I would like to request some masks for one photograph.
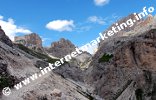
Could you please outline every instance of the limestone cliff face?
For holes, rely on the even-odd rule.
[[[14,42],[17,44],[21,44],[25,46],[38,52],[40,52],[46,54],[42,46],[42,40],[39,35],[35,33],[32,33],[27,35],[21,36],[17,36],[14,38]]]
[[[35,33],[33,33],[28,35],[22,36],[16,36],[15,39],[15,43],[19,43],[31,48],[35,47],[38,48],[42,48],[42,41],[40,37],[38,37],[40,36]]]
[[[108,41],[103,44],[93,58],[89,68],[87,72],[86,81],[88,83],[95,88],[94,93],[100,96],[106,100],[155,100],[156,98],[156,93],[155,95],[156,87],[155,89],[156,83],[156,44],[156,29],[151,29],[148,31],[146,31],[140,34],[138,33],[137,35],[133,36],[116,38]],[[114,55],[109,58],[104,54],[109,54]],[[140,98],[142,99],[137,99]]]

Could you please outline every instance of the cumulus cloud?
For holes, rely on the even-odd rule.
[[[11,18],[7,19],[9,20],[4,20],[4,17],[0,15],[0,25],[5,32],[8,37],[13,41],[14,41],[14,37],[18,34],[16,33],[21,33],[26,34],[33,33],[31,31],[25,28],[15,25],[15,23],[13,19]]]
[[[56,20],[49,22],[46,26],[46,28],[50,29],[48,30],[53,30],[61,32],[64,31],[72,31],[75,25],[74,26],[74,21],[72,20]]]
[[[88,19],[89,22],[96,23],[103,25],[107,22],[104,21],[106,20],[101,17],[94,16],[90,16]]]
[[[94,0],[95,5],[99,6],[103,6],[109,3],[110,0]]]

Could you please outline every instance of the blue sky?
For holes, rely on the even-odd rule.
[[[56,41],[63,37],[64,38],[68,39],[78,46],[81,46],[94,39],[99,35],[98,33],[103,31],[107,28],[114,22],[120,18],[121,18],[135,12],[141,12],[144,6],[148,7],[152,6],[156,8],[155,5],[156,5],[156,1],[154,0],[0,0],[0,21],[2,24],[1,26],[10,38],[13,39],[14,36],[18,36],[30,33],[30,32],[34,32],[40,35],[44,41],[43,40],[43,45],[46,46],[50,46],[51,42]]]

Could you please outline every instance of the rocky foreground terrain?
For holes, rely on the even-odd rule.
[[[22,45],[18,44],[13,44],[9,38],[7,37],[2,29],[0,29],[1,38],[2,38],[0,42],[0,77],[0,90],[1,92],[4,87],[10,86],[8,87],[13,87],[14,85],[15,84],[19,82],[33,74],[40,71],[39,67],[46,67],[48,63],[52,63],[57,60],[52,58],[47,55],[43,54],[40,53],[27,48]],[[52,72],[37,80],[19,90],[18,91],[12,88],[12,94],[8,97],[1,94],[0,92],[0,100],[87,100],[90,98],[92,98],[86,90],[86,88],[81,87],[73,81],[69,79],[68,80],[63,77],[68,77],[72,79],[74,74],[74,70],[76,71],[79,68],[74,69],[65,74],[67,76],[60,75],[56,73]],[[70,69],[70,64],[65,64],[64,66]],[[76,79],[76,75],[74,79],[78,80],[80,79]],[[78,75],[82,76],[80,73]]]
[[[7,86],[12,87],[12,94],[6,97],[0,93],[0,100],[156,100],[156,15],[154,18],[150,15],[144,20],[138,21],[132,28],[127,28],[121,32],[117,35],[100,43],[98,50],[94,56],[90,55],[89,53],[85,52],[69,62],[65,63],[65,64],[33,82],[17,91],[18,90],[13,89],[14,84],[19,82],[33,74],[40,71],[39,67],[46,67],[48,63],[52,63],[56,61],[56,60],[73,51],[76,46],[68,40],[64,39],[60,39],[60,41],[52,43],[51,48],[45,48],[46,53],[38,52],[34,50],[28,48],[20,44],[15,44],[6,36],[4,31],[0,28],[0,91]],[[126,19],[133,18],[132,14],[129,16],[118,21],[120,23],[124,22]]]

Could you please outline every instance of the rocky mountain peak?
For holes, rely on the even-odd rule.
[[[19,44],[21,44],[29,48],[38,52],[45,53],[43,48],[42,45],[42,40],[40,36],[36,33],[32,33],[27,35],[21,36],[16,36],[14,39],[14,43]]]
[[[114,24],[118,23],[118,25],[119,25],[128,21],[129,19],[136,20],[136,21],[132,27],[126,27],[117,34],[119,35],[123,35],[123,33],[133,30],[139,22],[143,21],[141,20],[139,20],[137,21],[134,14],[132,14],[128,15],[128,16],[123,18],[119,20],[110,27],[115,26],[117,26]]]
[[[23,44],[24,45],[31,48],[33,47],[42,48],[42,41],[38,34],[34,33],[30,33],[32,34],[21,36],[16,36],[15,39],[15,43]]]
[[[66,39],[62,38],[60,40],[52,43],[50,48],[47,49],[47,52],[53,56],[56,57],[60,58],[63,57],[68,54],[74,51],[75,49],[75,45],[72,43],[70,43],[72,42]]]
[[[56,46],[60,47],[61,48],[65,48],[63,47],[68,48],[75,48],[75,45],[71,43],[72,42],[66,39],[62,38],[58,41],[56,42],[54,42],[51,44],[51,48],[56,48]]]

